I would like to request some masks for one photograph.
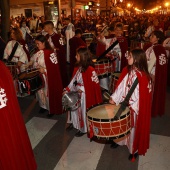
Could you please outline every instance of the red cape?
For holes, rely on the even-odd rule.
[[[70,49],[70,75],[72,76],[74,68],[74,66],[76,62],[76,57],[75,59],[76,54],[76,50],[81,46],[85,46],[86,48],[86,43],[82,40],[83,39],[75,36],[73,38],[69,39],[69,43],[71,51]]]
[[[154,91],[153,95],[152,108],[152,116],[155,117],[158,115],[161,116],[164,114],[165,110],[166,93],[167,81],[167,64],[168,64],[166,52],[164,47],[163,46],[158,44],[153,47],[154,52],[156,56],[156,63],[155,78]],[[162,60],[158,57],[164,57],[166,63],[164,64],[160,64],[160,60]]]
[[[101,92],[100,85],[99,83],[94,83],[96,82],[92,81],[92,72],[96,70],[93,67],[89,66],[87,70],[84,72],[82,74],[84,85],[86,96],[86,109],[90,108],[92,106],[97,104],[102,103],[102,96]],[[73,75],[73,78],[78,69],[78,67],[75,67]]]
[[[137,74],[139,85],[139,107],[138,120],[137,118],[136,122],[135,129],[136,127],[135,134],[133,145],[133,152],[134,154],[137,150],[138,152],[138,154],[143,155],[146,153],[148,148],[149,148],[150,135],[150,130],[151,112],[151,98],[152,94],[151,92],[149,93],[148,85],[149,83],[148,79],[145,73],[143,72],[141,72],[141,74],[137,72]],[[116,86],[117,87],[123,79],[128,73],[127,67],[125,67],[122,72]]]
[[[0,90],[4,89],[6,94],[7,101],[5,107],[2,107],[1,103],[2,98],[1,97],[2,93],[0,93],[0,113],[1,117],[0,122],[0,170],[36,170],[37,168],[33,153],[27,132],[22,116],[16,95],[16,93],[13,86],[13,81],[11,75],[9,71],[4,64],[0,61],[1,74],[0,79]]]
[[[67,74],[66,61],[66,47],[65,45],[61,45],[60,42],[61,36],[60,34],[56,34],[55,31],[51,36],[52,41],[54,45],[57,50],[56,51],[59,64],[60,72],[62,81],[63,87],[66,87],[68,84],[68,79],[66,78]],[[47,39],[49,36],[50,35],[47,35]]]
[[[50,114],[61,114],[62,112],[62,96],[63,88],[61,78],[59,67],[59,63],[55,64],[50,60],[50,55],[53,54],[54,54],[54,52],[49,50],[44,50],[45,61],[47,72],[48,89],[49,99],[49,110]]]
[[[121,51],[122,56],[121,57],[121,70],[125,67],[126,67],[128,63],[126,58],[125,55],[125,54],[128,50],[128,43],[126,38],[122,36],[118,37],[116,37],[119,43],[119,44]]]

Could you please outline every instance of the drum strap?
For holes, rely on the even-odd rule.
[[[9,57],[8,56],[8,61],[11,61],[14,55],[19,44],[20,43],[16,42]]]
[[[97,61],[98,61],[105,57],[106,54],[110,51],[119,43],[117,39],[114,43],[113,41],[113,44],[105,51],[98,57]]]
[[[118,120],[123,111],[125,110],[128,105],[129,101],[130,98],[136,87],[138,83],[138,78],[136,78],[131,88],[126,96],[124,100],[121,104],[120,107],[115,115],[114,119],[117,120]]]

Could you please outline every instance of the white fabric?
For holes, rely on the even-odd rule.
[[[81,96],[81,106],[78,110],[72,111],[71,112],[71,121],[70,119],[70,115],[68,112],[68,118],[67,123],[73,123],[74,128],[78,129],[79,130],[84,133],[88,132],[87,131],[86,113],[86,98],[83,80],[82,75],[82,73],[78,70],[72,80],[68,86],[68,87],[70,90],[71,91],[76,91],[80,90],[82,91]],[[80,127],[79,115],[81,114],[84,126],[82,127]],[[77,81],[78,85],[76,85],[75,87],[74,82]]]
[[[46,73],[42,74],[45,83],[44,84],[44,88],[42,88],[36,92],[36,97],[39,102],[40,107],[45,109],[49,110],[49,101],[48,90],[47,77],[47,73],[44,56],[44,51],[42,50],[40,50],[31,57],[31,61],[33,62],[33,68],[37,68],[37,69],[42,67],[43,69],[44,67],[45,72]]]
[[[17,63],[19,60],[22,64],[20,68],[21,73],[22,72],[25,71],[25,66],[23,65],[28,63],[28,60],[27,55],[22,47],[23,46],[19,44],[11,61]],[[13,40],[12,40],[8,42],[6,46],[4,51],[4,55],[3,57],[4,59],[8,59],[11,53],[14,46],[17,41]]]
[[[70,62],[70,57],[69,54],[70,56],[70,52],[69,39],[71,39],[73,36],[74,38],[75,33],[74,29],[74,25],[71,23],[69,23],[67,27],[65,32],[66,38],[66,48],[67,46],[66,51],[66,56],[67,62]]]
[[[131,87],[137,76],[135,71],[131,71],[133,72],[128,76],[128,74],[127,74],[119,85],[117,89],[115,91],[111,96],[112,100],[116,103],[116,105],[120,104],[125,98],[130,88],[127,86],[131,85],[129,86]],[[139,84],[138,84],[131,96],[129,101],[130,107],[134,112],[130,114],[134,114],[133,115],[134,120],[133,118],[134,125],[135,125],[139,110]],[[132,127],[130,134],[130,135],[123,139],[118,142],[116,142],[120,145],[127,145],[128,148],[130,153],[132,154],[133,146],[134,137],[135,133],[135,127]]]
[[[163,43],[164,48],[165,46],[167,56],[170,57],[170,38],[166,38]],[[169,49],[166,49],[167,48]]]
[[[148,70],[150,74],[155,75],[156,63],[156,56],[153,49],[153,46],[150,47],[146,50],[146,54],[148,66]]]
[[[38,31],[39,25],[38,26],[37,25],[37,21],[38,23],[39,24],[41,23],[41,20],[38,21],[37,17],[36,19],[34,19],[30,20],[30,30],[33,30],[31,29],[35,30],[36,29],[36,25],[37,27],[37,29]]]
[[[30,29],[26,26],[27,27],[22,27],[20,28],[23,35],[23,38],[25,41],[26,37],[26,33],[30,34],[31,33]]]

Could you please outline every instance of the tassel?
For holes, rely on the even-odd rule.
[[[133,156],[131,160],[131,162],[135,162],[136,158],[134,157],[134,153]]]

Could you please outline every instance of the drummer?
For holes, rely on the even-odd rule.
[[[22,32],[17,28],[13,28],[10,33],[10,39],[11,39],[7,44],[5,48],[4,53],[3,59],[6,60],[16,63],[18,67],[19,68],[18,73],[25,71],[25,66],[28,62],[28,55],[26,50],[24,46],[19,42],[24,41],[23,38]],[[14,51],[14,47],[16,43],[17,44],[19,45],[17,46],[15,51]],[[13,50],[14,53],[15,52],[13,55],[11,55]]]
[[[128,43],[125,37],[123,37],[123,24],[121,23],[116,23],[115,27],[112,27],[112,25],[109,29],[109,35],[104,37],[102,33],[101,33],[99,37],[101,42],[102,41],[105,45],[105,49],[108,49],[117,39],[119,43],[112,49],[111,50],[106,56],[107,57],[113,60],[113,70],[117,72],[120,72],[124,66],[126,66],[127,63],[125,59],[125,54],[128,49]]]
[[[36,95],[38,102],[39,100],[40,109],[39,113],[43,113],[47,111],[48,110],[49,112],[47,116],[50,117],[54,115],[55,114],[62,114],[62,90],[63,90],[61,78],[59,68],[58,59],[55,54],[54,51],[47,40],[45,36],[41,35],[40,35],[36,37],[35,41],[37,46],[39,50],[31,58],[31,60],[28,65],[29,66],[33,65],[33,68],[39,69],[40,74],[41,72],[44,80],[44,87],[37,91]]]
[[[127,57],[128,62],[128,66],[124,68],[117,83],[116,88],[114,92],[111,96],[109,101],[111,104],[115,104],[117,105],[124,101],[125,98],[132,85],[136,78],[138,78],[138,82],[139,82],[131,96],[129,100],[128,105],[130,109],[131,119],[131,127],[132,127],[130,135],[127,136],[121,140],[113,142],[111,146],[111,148],[115,148],[119,146],[120,145],[127,145],[128,148],[130,153],[129,158],[129,160],[133,162],[138,157],[138,153],[140,155],[145,155],[145,154],[149,148],[150,123],[151,115],[151,100],[152,92],[151,78],[148,71],[146,56],[145,52],[141,49],[133,49]]]
[[[77,59],[76,65],[75,69],[74,67],[73,77],[69,85],[64,90],[63,95],[69,92],[70,91],[76,91],[80,93],[81,97],[81,107],[80,107],[75,111],[71,111],[71,114],[68,114],[68,115],[67,124],[68,122],[67,130],[72,129],[73,127],[78,130],[76,134],[74,135],[77,137],[83,136],[87,131],[86,116],[86,112],[87,108],[91,107],[91,106],[102,102],[102,97],[99,82],[99,80],[95,71],[93,63],[91,59],[90,53],[86,47],[81,47],[77,50],[76,61]]]

